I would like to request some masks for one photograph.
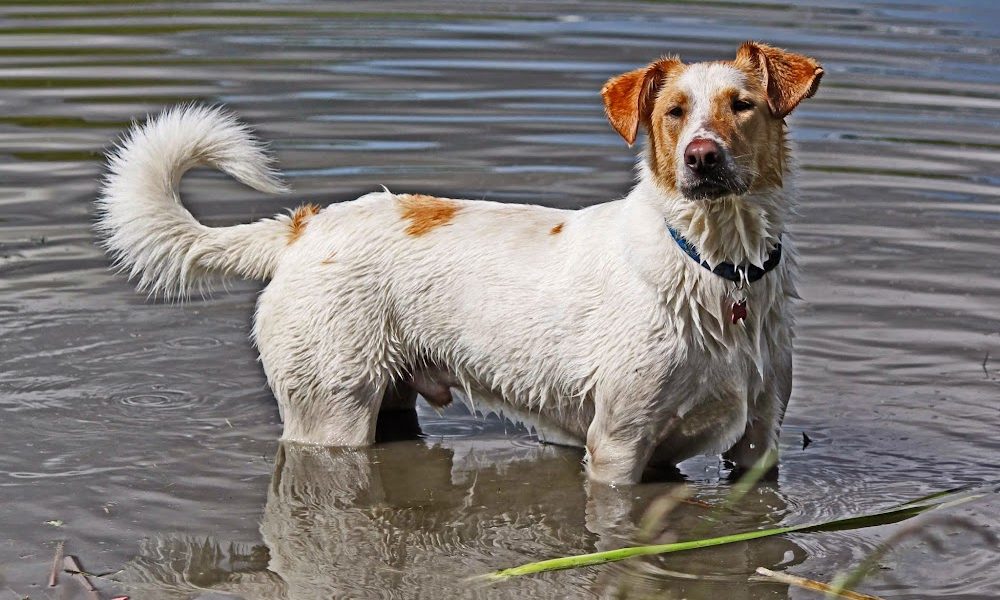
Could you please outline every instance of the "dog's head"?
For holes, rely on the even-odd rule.
[[[781,186],[785,157],[784,119],[803,99],[814,95],[824,71],[814,59],[758,43],[748,41],[740,47],[734,60],[686,65],[676,58],[663,58],[645,67],[622,74],[608,81],[601,91],[609,122],[630,145],[635,141],[640,123],[649,133],[649,165],[660,186],[693,200],[711,199]]]

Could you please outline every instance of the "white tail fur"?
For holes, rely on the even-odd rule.
[[[168,110],[140,125],[134,125],[114,150],[109,153],[108,170],[97,205],[97,229],[105,248],[114,259],[116,266],[137,280],[137,287],[153,296],[174,298],[187,297],[193,289],[203,293],[218,275],[238,275],[246,278],[265,279],[270,276],[288,239],[291,218],[284,215],[247,224],[217,228],[201,225],[181,203],[178,189],[182,174],[200,164],[210,164],[256,190],[275,193],[286,191],[262,146],[241,123],[221,108],[187,105]]]

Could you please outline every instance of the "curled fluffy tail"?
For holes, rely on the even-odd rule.
[[[137,287],[153,296],[185,297],[195,290],[202,292],[220,275],[234,275],[261,280],[269,277],[288,242],[291,219],[285,216],[229,227],[213,228],[202,225],[181,205],[178,188],[182,175],[195,166],[206,164],[219,169],[256,190],[275,193],[286,191],[262,146],[241,123],[222,109],[197,106],[184,106],[171,109],[141,125],[135,125],[109,155],[108,172],[97,202],[97,230],[104,246],[120,269],[137,281]]]

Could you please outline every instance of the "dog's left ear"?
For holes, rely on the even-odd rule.
[[[606,115],[611,124],[630,146],[635,142],[640,122],[648,127],[649,120],[656,94],[668,72],[683,65],[678,58],[663,58],[645,67],[633,70],[612,78],[602,87],[601,94],[604,102]]]
[[[804,99],[813,96],[817,90],[824,71],[817,61],[809,57],[797,54],[756,42],[746,42],[737,51],[737,63],[745,62],[761,76],[768,96],[769,109],[776,118],[784,118]]]

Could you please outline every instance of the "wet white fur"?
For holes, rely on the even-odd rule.
[[[191,105],[168,110],[143,126],[134,125],[109,156],[107,176],[96,204],[99,218],[96,227],[106,250],[115,258],[116,265],[137,280],[138,287],[152,296],[179,298],[207,288],[213,276],[226,275],[265,280],[271,276],[285,244],[290,218],[284,215],[250,224],[219,228],[204,227],[181,205],[178,190],[181,176],[197,164],[212,164],[246,185],[263,192],[279,193],[285,190],[262,147],[236,119],[220,109]]]
[[[787,176],[785,188],[740,199],[732,197],[709,203],[697,202],[671,202],[667,207],[667,218],[685,237],[696,245],[704,258],[713,266],[721,262],[746,263],[761,267],[778,239],[793,209],[794,180]],[[684,149],[696,138],[711,139],[728,151],[727,143],[710,126],[712,115],[712,99],[732,89],[744,89],[748,82],[743,71],[725,63],[697,63],[686,67],[676,84],[689,101],[687,122],[678,137],[677,148]],[[684,151],[675,152],[675,179],[682,183],[693,175],[684,163]],[[723,157],[731,170],[741,171],[730,152],[724,152]],[[642,181],[652,181],[653,177],[642,177]]]
[[[659,190],[644,165],[637,186],[623,199],[575,211],[461,199],[452,221],[420,236],[409,235],[398,197],[386,190],[327,207],[310,219],[301,236],[290,245],[288,216],[233,227],[209,228],[199,225],[181,205],[176,189],[183,171],[205,162],[262,191],[281,189],[259,145],[228,114],[216,109],[186,107],[172,110],[132,129],[112,156],[103,195],[98,202],[98,228],[111,255],[150,293],[182,297],[216,273],[270,280],[258,303],[253,331],[267,377],[282,410],[285,440],[328,445],[370,445],[382,399],[392,397],[393,382],[419,371],[450,385],[477,408],[490,407],[532,424],[551,440],[587,446],[587,472],[592,479],[615,483],[636,482],[650,460],[675,463],[693,455],[730,450],[734,460],[747,467],[773,447],[791,384],[791,316],[793,254],[787,236],[782,264],[750,288],[750,317],[742,324],[730,324],[729,282],[709,273],[683,253],[666,231],[668,222],[697,243],[709,260],[760,263],[783,228],[792,200],[785,191],[696,203]]]

